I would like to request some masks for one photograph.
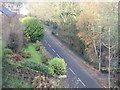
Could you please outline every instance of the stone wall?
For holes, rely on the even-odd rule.
[[[20,66],[13,64],[8,63],[7,65],[3,63],[3,71],[6,70],[10,73],[17,76],[17,77],[21,78],[26,81],[33,83],[33,79],[34,81],[35,77],[40,76],[44,76],[48,78],[49,78],[50,82],[53,82],[54,84],[58,83],[61,87],[62,88],[68,87],[69,86],[67,82],[67,78],[60,78],[56,76],[49,75],[35,70],[33,70],[29,68]]]
[[[59,87],[65,88],[69,86],[67,80],[67,78],[59,78],[55,76],[48,75],[44,73],[37,71],[23,68],[19,67],[18,66],[15,74],[21,78],[23,78],[23,79],[28,81],[32,83],[35,77],[39,76],[43,76],[48,77],[51,83],[53,83],[54,82],[59,84],[61,86]]]
[[[33,70],[29,68],[15,65],[14,64],[12,65],[9,64],[11,68],[11,66],[14,67],[10,69],[13,69],[9,72],[23,79],[24,80],[31,82],[32,82],[35,77],[40,75],[41,77],[43,75],[50,78],[56,78],[57,80],[57,77],[43,73],[35,70]],[[8,66],[7,65],[7,67],[8,67]]]

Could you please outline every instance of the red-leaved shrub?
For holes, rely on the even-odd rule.
[[[21,55],[18,53],[13,53],[14,55],[12,58],[13,60],[18,61],[22,61],[23,60]]]

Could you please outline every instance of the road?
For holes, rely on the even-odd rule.
[[[51,34],[51,30],[50,30],[47,28],[45,28],[44,36],[41,42],[42,42],[42,43],[45,47],[48,52],[54,57],[56,57],[63,58],[67,64],[67,73],[66,73],[67,75],[70,87],[71,88],[101,88],[101,87],[89,74],[84,68],[82,68],[78,62],[79,61],[76,61],[74,57],[71,55],[70,54],[64,47],[62,47],[61,43]]]

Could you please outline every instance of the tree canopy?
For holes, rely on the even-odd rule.
[[[37,40],[40,40],[41,35],[42,36],[44,29],[41,23],[37,18],[33,17],[26,17],[21,20],[21,21],[25,27],[24,33],[27,39],[29,39],[34,42]]]

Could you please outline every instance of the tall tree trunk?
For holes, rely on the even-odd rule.
[[[97,49],[96,47],[95,38],[94,38],[93,39],[93,46],[95,51],[96,57],[98,61],[99,62]],[[95,34],[94,30],[95,30],[93,26],[92,30],[93,28],[93,37],[95,36]]]
[[[99,61],[99,71],[101,71],[101,49],[102,39],[101,34],[102,36],[101,27],[100,25],[99,29],[100,27],[100,48]]]
[[[110,88],[110,79],[111,75],[110,74],[111,67],[110,66],[111,56],[110,58],[111,55],[110,50],[111,52],[110,48],[111,50],[110,45],[110,27],[109,29],[109,64],[108,71],[109,69],[108,76],[108,80],[109,90]]]

